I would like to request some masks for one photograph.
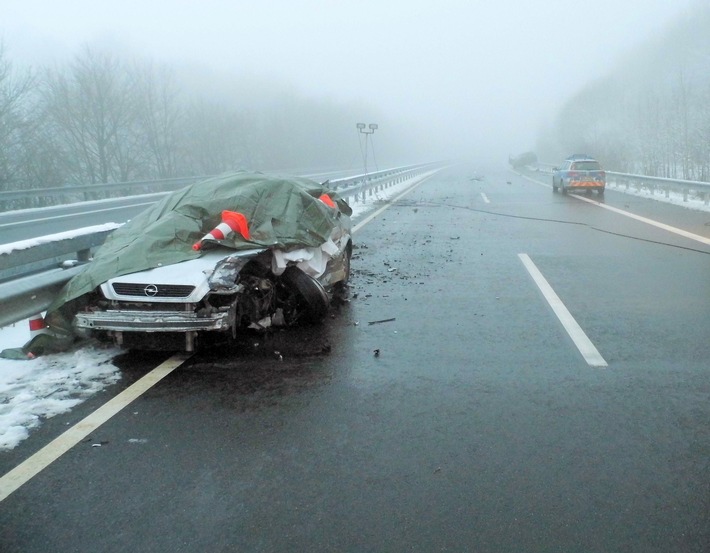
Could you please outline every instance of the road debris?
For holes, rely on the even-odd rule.
[[[396,320],[396,318],[390,318],[388,319],[378,320],[374,321],[370,321],[369,320],[368,325],[372,325],[384,323],[391,322]]]

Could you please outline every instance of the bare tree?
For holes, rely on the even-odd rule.
[[[148,157],[150,174],[161,178],[178,177],[178,172],[185,169],[180,164],[181,127],[185,115],[173,73],[166,67],[157,67],[151,63],[138,63],[133,66],[131,73],[134,80],[137,98],[137,128],[144,141]]]
[[[26,102],[35,85],[35,78],[30,72],[20,76],[16,75],[5,53],[4,45],[0,42],[0,189],[7,189],[25,184],[20,179],[23,135],[28,124],[27,117]]]
[[[209,89],[202,87],[194,91],[196,99],[189,104],[183,100],[182,87],[189,87],[189,79],[177,85],[173,70],[147,62],[128,62],[109,53],[84,46],[70,62],[41,72],[42,79],[16,79],[0,47],[0,186],[42,186],[66,183],[99,183],[200,174],[207,175],[241,168],[286,171],[347,163],[358,157],[352,143],[353,125],[368,107],[361,105],[344,106],[325,99],[307,98],[291,88],[267,83],[253,83],[241,80],[211,81]]]
[[[206,175],[215,174],[244,167],[247,154],[244,148],[244,133],[246,133],[245,117],[241,114],[224,106],[203,101],[197,101],[189,106],[184,122],[183,133],[185,144],[186,158],[195,173]]]
[[[66,74],[56,70],[47,72],[45,95],[46,116],[66,149],[67,161],[77,182],[111,182],[127,180],[140,169],[143,155],[140,141],[136,136],[136,125],[137,113],[135,89],[127,76],[122,63],[109,54],[101,54],[85,47],[69,66]]]

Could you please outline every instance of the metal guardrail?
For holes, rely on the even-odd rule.
[[[169,192],[210,177],[204,176],[176,178],[148,181],[136,181],[121,183],[82,185],[71,185],[38,189],[7,191],[0,192],[0,212],[22,209],[46,207],[71,203],[113,198],[118,198],[132,195],[162,192]]]
[[[32,208],[39,208],[113,198],[121,198],[133,195],[145,194],[168,193],[193,183],[210,178],[215,175],[210,175],[146,181],[135,181],[120,183],[81,185],[71,185],[37,189],[6,191],[0,191],[0,212]],[[373,173],[368,173],[347,178],[330,181],[330,185],[340,188],[346,188],[386,176],[402,170],[402,167]]]
[[[66,282],[83,270],[84,266],[90,259],[91,252],[103,243],[112,230],[102,230],[16,250],[0,254],[0,327],[28,318],[47,309]],[[338,192],[340,196],[352,202],[364,201],[378,191],[433,170],[444,167],[445,163],[430,163],[391,169],[330,181],[326,185]],[[67,262],[74,259],[75,263]]]
[[[659,193],[663,193],[667,199],[672,191],[683,195],[683,201],[687,202],[691,195],[696,195],[706,205],[710,205],[710,183],[706,183],[697,181],[677,180],[657,177],[611,172],[606,172],[607,176],[611,176],[613,185],[619,188],[624,187],[628,190],[632,186],[639,191],[645,189],[649,191],[652,195]]]
[[[13,323],[36,314],[46,309],[65,283],[72,277],[80,272],[89,260],[92,251],[103,243],[112,230],[90,231],[90,232],[72,237],[44,243],[0,254],[0,327]]]
[[[8,253],[0,253],[0,283],[59,267],[62,263],[68,260],[75,260],[80,263],[87,262],[93,249],[102,244],[106,238],[114,229],[109,230],[95,231],[90,230],[86,233],[74,237],[39,243],[30,247],[12,250]]]
[[[371,196],[379,190],[389,187],[433,169],[442,167],[443,163],[430,163],[413,166],[407,166],[385,170],[373,173],[369,173],[341,179],[337,179],[324,183],[330,188],[338,192],[340,196],[347,200],[352,198],[354,202],[361,201],[365,201],[367,195]]]
[[[657,193],[664,194],[668,199],[671,192],[681,194],[686,203],[691,196],[695,195],[706,205],[710,205],[710,183],[698,181],[665,178],[634,174],[606,171],[607,179],[607,184],[615,187],[628,189],[633,187],[638,191],[646,190],[652,195]],[[538,162],[533,169],[542,172],[553,174],[555,165]]]

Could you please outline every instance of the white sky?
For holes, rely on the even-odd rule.
[[[396,117],[403,116],[421,121],[434,141],[450,142],[462,149],[487,145],[515,153],[530,148],[540,127],[570,95],[611,69],[616,61],[693,7],[709,0],[440,0],[433,2],[410,0],[261,0],[121,0],[0,0],[0,31],[11,59],[39,63],[72,55],[82,43],[114,45],[171,64],[199,64],[237,74],[247,73],[283,82],[306,93],[341,100],[363,100]]]

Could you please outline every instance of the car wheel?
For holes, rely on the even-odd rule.
[[[345,252],[343,260],[343,266],[345,275],[343,279],[340,284],[344,286],[348,283],[350,277],[351,269],[351,256],[352,254],[350,246]]]
[[[347,247],[349,248],[344,252],[342,260],[342,266],[344,274],[343,278],[334,284],[333,289],[333,299],[339,302],[345,301],[348,295],[348,284],[351,272],[351,247]]]
[[[306,308],[302,316],[303,319],[309,322],[317,322],[323,319],[327,312],[329,305],[329,298],[327,293],[321,283],[295,266],[290,266],[286,268],[281,277],[283,281],[298,297]]]

